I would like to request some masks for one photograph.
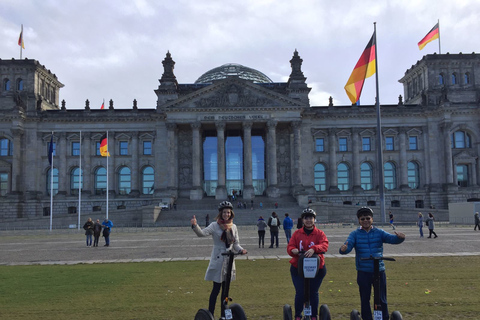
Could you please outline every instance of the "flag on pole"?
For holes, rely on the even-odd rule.
[[[53,133],[51,136],[51,140],[49,145],[48,154],[48,159],[50,166],[52,165],[53,157]]]
[[[418,44],[419,50],[421,50],[430,42],[436,39],[439,39],[439,24],[437,21],[437,23],[428,33]]]
[[[101,156],[105,156],[109,157],[110,155],[108,151],[108,143],[106,134],[105,134],[101,137],[100,142],[100,152]]]
[[[100,110],[101,108],[103,110],[105,106],[104,105],[104,99],[102,103]]]
[[[19,34],[18,44],[21,48],[25,49],[23,37],[23,25],[22,23],[21,29],[20,36]]]
[[[353,71],[344,88],[352,104],[358,103],[362,91],[365,79],[371,76],[376,73],[375,60],[375,48],[376,44],[375,31],[357,63]]]

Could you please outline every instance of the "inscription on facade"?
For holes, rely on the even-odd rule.
[[[208,115],[200,116],[200,121],[237,121],[256,120],[266,120],[270,119],[270,115],[247,115],[239,114],[235,115],[228,114],[230,115]]]

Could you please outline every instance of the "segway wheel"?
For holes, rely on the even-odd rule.
[[[230,310],[231,308],[233,320],[246,320],[247,318],[244,309],[238,304],[234,303],[230,305]]]
[[[292,308],[289,304],[285,304],[283,308],[283,320],[291,320],[293,319],[292,312]]]
[[[396,311],[392,312],[390,319],[391,318],[393,320],[403,320],[403,318],[400,312],[399,311]]]
[[[319,320],[331,320],[331,314],[327,305],[326,304],[322,304],[319,311]]]
[[[350,320],[361,320],[360,312],[357,310],[355,309],[354,308],[350,314]]]
[[[209,310],[205,309],[199,309],[196,314],[194,320],[215,320],[213,316],[210,312]]]

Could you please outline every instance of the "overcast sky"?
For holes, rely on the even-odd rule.
[[[23,23],[25,48],[21,57],[37,60],[51,70],[65,86],[60,91],[60,99],[66,101],[67,109],[85,108],[85,100],[89,98],[91,108],[100,108],[102,101],[113,99],[115,108],[131,108],[133,99],[137,99],[139,108],[156,108],[156,90],[163,72],[162,61],[169,50],[175,63],[174,72],[179,83],[192,83],[208,70],[229,63],[236,63],[261,71],[275,82],[286,82],[291,71],[290,60],[296,48],[303,60],[302,69],[311,88],[310,101],[312,106],[328,106],[328,97],[333,96],[335,106],[351,104],[343,88],[352,70],[372,35],[376,21],[380,103],[385,104],[396,104],[404,88],[398,81],[408,69],[424,56],[439,51],[439,41],[435,40],[420,51],[417,44],[440,19],[441,53],[465,53],[480,52],[480,0],[349,0],[339,1],[317,0],[39,0],[0,0],[0,59],[20,59],[20,48],[17,42]],[[361,99],[362,104],[374,104],[375,90],[375,76],[366,80]]]

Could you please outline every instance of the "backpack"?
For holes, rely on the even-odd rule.
[[[272,217],[271,222],[271,226],[277,226],[278,224],[278,218],[274,217]]]

